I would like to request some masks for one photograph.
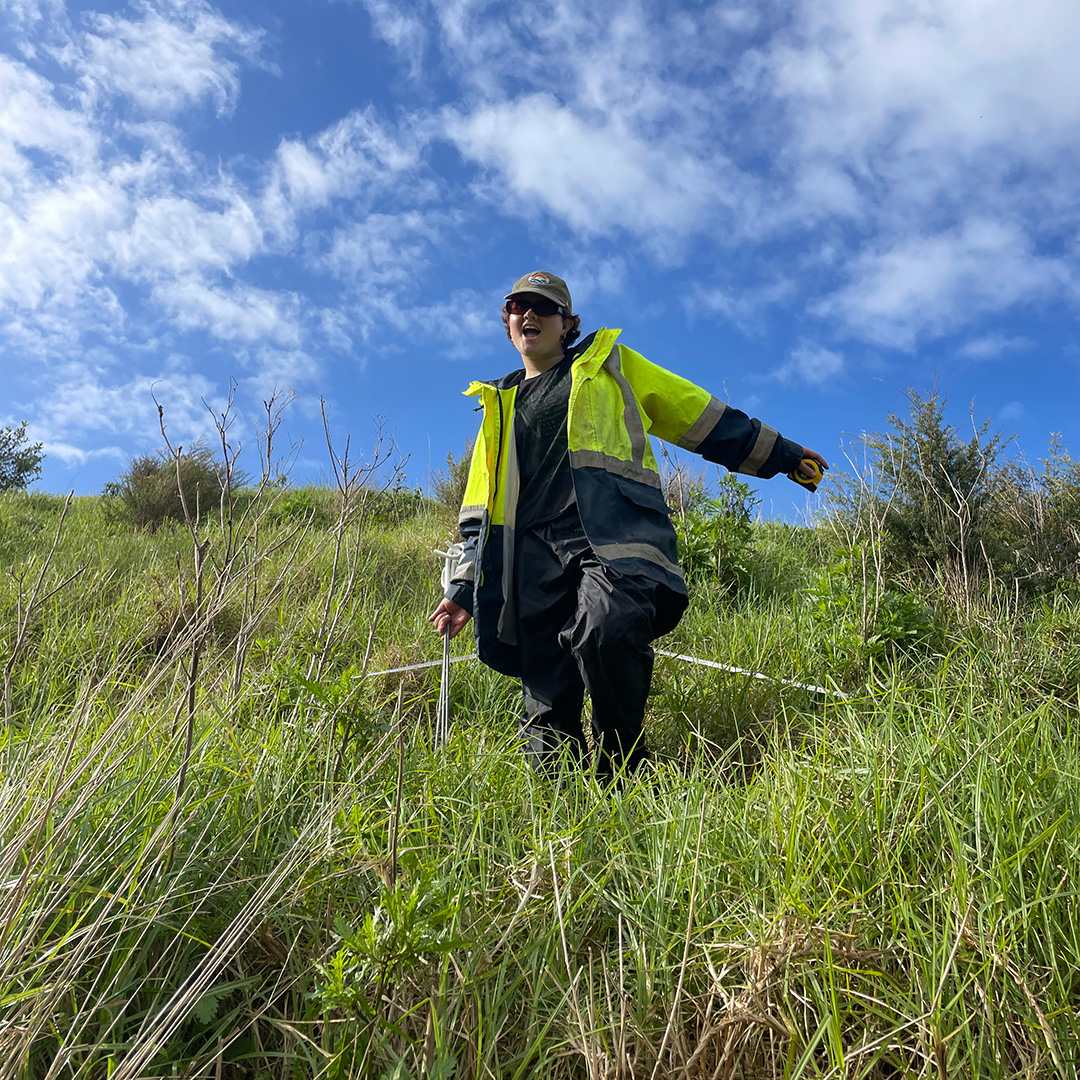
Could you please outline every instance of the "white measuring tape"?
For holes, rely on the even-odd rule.
[[[848,695],[839,690],[777,677],[684,654],[680,654],[664,650],[656,650],[657,655],[759,680],[797,688],[846,700]],[[437,660],[383,670],[354,677],[359,678],[408,672],[442,666],[446,663],[457,663],[477,658],[477,653],[473,652],[462,656],[450,657],[446,660]]]
[[[719,663],[683,654],[679,654],[664,650],[656,650],[657,655],[680,660],[694,664],[748,677],[755,679],[793,687],[842,699],[847,699],[848,695],[834,688],[829,688],[772,676],[766,674]]]
[[[402,673],[441,666],[441,674],[434,737],[435,745],[441,745],[447,740],[449,733],[449,667],[451,663],[457,663],[477,658],[476,652],[451,658],[449,651],[450,639],[448,632],[443,638],[443,659],[360,674],[355,679]],[[781,678],[688,655],[662,650],[656,650],[657,655],[759,680],[801,689],[846,700],[847,695],[838,690]],[[448,546],[446,551],[435,551],[444,561],[441,578],[444,591],[448,588],[463,550],[464,544],[456,543]]]

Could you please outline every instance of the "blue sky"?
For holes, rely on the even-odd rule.
[[[943,391],[958,425],[991,416],[1035,463],[1055,431],[1079,455],[1080,161],[1080,6],[1073,0],[790,0],[757,4],[450,0],[68,3],[57,0],[0,0],[0,425],[25,420],[48,452],[40,487],[94,493],[135,453],[160,446],[154,393],[176,443],[205,437],[234,380],[241,462],[254,470],[261,401],[275,388],[294,392],[281,433],[297,446],[294,480],[320,479],[329,472],[318,403],[325,398],[335,436],[367,448],[381,415],[418,485],[471,435],[477,419],[459,392],[474,377],[496,377],[518,365],[497,317],[502,294],[522,272],[547,268],[567,278],[585,327],[622,326],[623,341],[842,464],[844,441],[905,409],[905,388]],[[779,480],[761,487],[767,513],[798,514],[807,496]]]

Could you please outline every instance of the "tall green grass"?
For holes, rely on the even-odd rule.
[[[1064,594],[1036,608],[958,612],[930,603],[934,637],[905,637],[906,606],[895,600],[899,630],[882,644],[844,601],[860,587],[820,534],[759,526],[754,576],[741,593],[703,587],[665,647],[782,677],[837,687],[832,697],[659,660],[648,719],[656,766],[610,789],[571,772],[550,783],[532,776],[514,742],[517,688],[473,662],[454,665],[450,743],[432,747],[438,669],[364,679],[368,672],[440,657],[425,617],[438,598],[438,560],[431,551],[451,537],[445,517],[372,515],[336,535],[333,499],[310,491],[261,520],[258,537],[227,570],[212,562],[226,540],[211,527],[206,602],[194,604],[190,535],[179,525],[138,536],[107,520],[97,500],[75,500],[43,579],[42,596],[84,565],[81,575],[34,610],[12,676],[12,707],[0,748],[0,1075],[16,1077],[992,1077],[1074,1077],[1077,1067],[1080,944],[1074,879],[1080,860],[1080,749],[1077,736],[1079,606]],[[0,499],[0,556],[14,571],[0,582],[0,664],[6,663],[21,619],[19,597],[44,567],[64,500],[10,494]],[[192,700],[190,660],[194,643],[202,650]]]

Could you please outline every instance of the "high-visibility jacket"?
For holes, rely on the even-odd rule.
[[[647,577],[682,599],[670,625],[657,625],[658,635],[672,628],[685,605],[686,585],[677,557],[676,537],[662,493],[658,467],[649,436],[654,435],[734,471],[765,478],[797,468],[803,447],[780,436],[774,429],[725,404],[691,382],[664,369],[617,341],[620,330],[601,328],[573,348],[567,423],[569,462],[582,529],[598,559],[622,573]],[[519,487],[514,420],[516,390],[525,373],[520,369],[495,382],[472,382],[464,394],[478,397],[484,414],[474,448],[458,524],[466,547],[446,596],[473,614],[479,656],[485,663],[509,675],[520,674],[514,591],[515,525]]]

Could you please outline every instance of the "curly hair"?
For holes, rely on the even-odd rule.
[[[571,320],[572,326],[563,334],[562,341],[564,348],[568,348],[579,338],[581,321],[579,315],[572,313],[564,314],[564,318]],[[509,314],[504,303],[501,309],[502,320],[507,338],[512,341],[509,325]]]

